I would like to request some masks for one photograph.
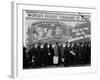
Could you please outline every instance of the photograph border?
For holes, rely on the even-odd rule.
[[[45,6],[54,7],[60,8],[58,7],[65,8],[73,8],[77,9],[75,8],[86,9],[90,9],[94,11],[90,13],[93,14],[94,14],[93,19],[96,19],[96,15],[95,11],[96,13],[96,8],[92,8],[82,7],[78,7],[64,6],[49,5],[45,5],[33,4],[29,4],[16,2],[12,2],[11,9],[12,7],[11,14],[12,12],[12,16],[11,20],[12,18],[11,22],[12,26],[12,31],[11,29],[12,33],[12,50],[11,59],[12,57],[11,64],[12,62],[11,67],[12,65],[11,70],[11,75],[13,78],[22,77],[26,77],[26,75],[28,76],[30,76],[26,74],[29,74],[32,76],[31,74],[36,72],[37,75],[39,71],[41,73],[45,71],[45,72],[49,72],[48,71],[43,69],[43,70],[38,69],[37,72],[35,69],[32,73],[32,71],[27,71],[30,73],[25,74],[27,73],[24,73],[25,75],[21,75],[21,73],[23,73],[23,70],[20,70],[19,67],[19,62],[18,64],[19,60],[19,56],[18,49],[19,49],[18,44],[19,44],[18,39],[19,39],[18,36],[19,38],[18,33],[19,27],[18,26],[19,22],[18,24],[18,12],[19,14],[18,9],[20,8],[18,8],[21,4],[21,6],[26,5],[27,6],[31,5],[32,6],[37,6],[35,7],[40,6],[42,6],[47,7]],[[96,64],[97,63],[93,64],[93,67],[88,71],[92,72],[95,72],[96,70]],[[62,75],[62,71],[66,69],[65,68],[62,68],[61,67],[59,73],[60,71]],[[54,71],[54,73],[57,73],[59,71],[55,71],[54,70],[55,68],[54,69],[50,70],[52,69],[48,69],[51,71]],[[97,25],[93,24],[94,23],[96,23],[96,21],[94,20],[91,21],[94,22],[91,24],[95,25],[95,26]],[[79,73],[77,71],[73,73]],[[22,25],[22,30],[23,30],[23,24]],[[92,43],[94,41],[91,41],[91,45]],[[96,58],[96,53],[95,55],[95,60]],[[22,35],[23,35],[23,31],[22,31]],[[91,31],[91,35],[92,36],[92,33]],[[71,67],[70,72],[72,69]],[[97,60],[93,61],[96,62],[96,61]],[[78,69],[74,68],[75,69],[77,70]],[[23,22],[23,20],[21,21]],[[91,39],[93,38],[91,37]],[[92,47],[91,49],[93,49]],[[58,70],[57,68],[56,70]],[[91,26],[92,28],[92,25]],[[61,69],[64,69],[63,70]]]

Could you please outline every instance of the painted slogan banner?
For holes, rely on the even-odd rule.
[[[39,41],[45,42],[52,41],[50,42],[55,41],[63,41],[61,42],[73,41],[80,40],[78,39],[90,38],[91,31],[90,14],[82,13],[67,13],[55,12],[39,11],[25,10],[24,13],[24,23],[25,27],[23,28],[25,28],[24,37],[24,41],[26,44],[24,45],[29,45]]]

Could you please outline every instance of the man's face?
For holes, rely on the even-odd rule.
[[[63,48],[64,47],[67,45],[63,44]]]
[[[60,42],[58,45],[61,46]]]
[[[48,43],[47,47],[49,48],[50,46]]]
[[[81,46],[83,47],[83,43]]]
[[[35,44],[35,48],[37,48],[37,44]]]
[[[45,46],[41,45],[41,49],[42,48]]]
[[[52,47],[54,48],[55,45],[53,43]]]

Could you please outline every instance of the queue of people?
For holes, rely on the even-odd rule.
[[[75,43],[77,42],[72,42],[68,43],[70,42],[62,43],[56,42],[55,44],[47,43],[42,44],[40,43],[37,44],[37,43],[33,45],[31,49],[27,50],[27,48],[23,47],[23,68],[37,68],[48,67],[52,66],[59,67],[57,66],[61,67],[64,66],[62,67],[73,66],[79,66],[90,65],[91,63],[91,46],[90,42],[83,42]]]

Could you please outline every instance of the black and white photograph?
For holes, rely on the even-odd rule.
[[[96,71],[96,60],[95,45],[95,39],[96,39],[94,30],[96,29],[96,10],[95,8],[83,7],[66,6],[52,5],[46,5],[26,3],[21,3],[13,2],[12,7],[12,54],[11,59],[12,57],[11,64],[12,62],[11,73],[12,77],[16,78],[16,77],[20,78],[21,77],[40,77],[51,75],[49,76],[63,75],[81,73],[91,73]]]
[[[76,67],[91,66],[91,13],[77,12],[73,12],[53,11],[35,10],[28,10],[26,9],[22,11],[22,40],[23,58],[23,68],[24,70],[29,69],[37,69],[50,68],[54,68],[67,67],[65,68],[72,67]]]

